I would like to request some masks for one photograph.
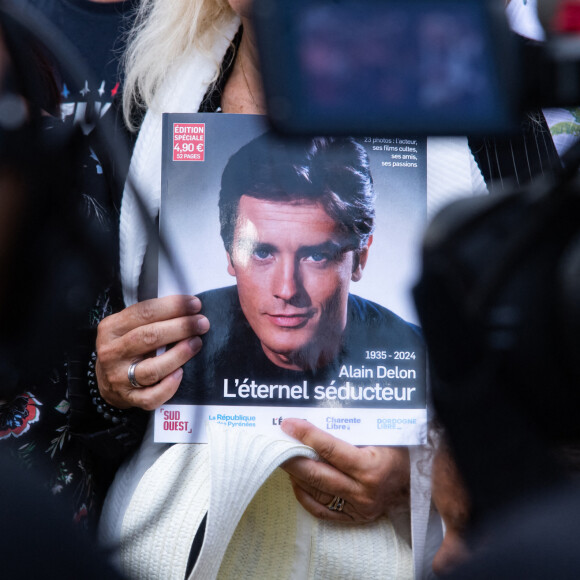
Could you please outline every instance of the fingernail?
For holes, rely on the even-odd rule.
[[[281,424],[281,429],[287,434],[291,436],[294,436],[294,429],[292,423],[288,422],[285,418]]]
[[[206,332],[210,329],[210,324],[209,320],[205,317],[200,317],[197,322],[196,327],[199,332]]]
[[[201,303],[200,299],[195,296],[193,296],[191,301],[191,305],[195,311],[199,311],[201,308]]]
[[[196,351],[200,349],[202,345],[202,341],[198,336],[194,336],[196,337],[193,337],[188,341],[191,348]]]

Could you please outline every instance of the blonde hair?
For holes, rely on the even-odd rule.
[[[171,68],[193,49],[209,53],[214,42],[221,35],[220,26],[231,17],[233,12],[227,0],[141,0],[133,28],[129,34],[126,52],[123,61],[125,76],[123,95],[123,109],[125,121],[131,130],[136,130],[135,114],[150,107],[157,91],[162,84]]]

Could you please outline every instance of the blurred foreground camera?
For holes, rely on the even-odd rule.
[[[555,38],[542,45],[518,37],[509,29],[503,0],[297,0],[290,2],[255,0],[254,18],[259,45],[269,116],[275,128],[286,134],[338,134],[495,135],[518,130],[524,110],[547,106],[571,106],[580,102],[580,43],[573,38]]]
[[[498,405],[505,405],[529,418],[534,426],[550,425],[549,438],[562,441],[580,439],[580,424],[576,410],[580,405],[580,371],[577,358],[580,345],[580,186],[577,177],[569,182],[537,186],[505,195],[458,201],[443,209],[430,224],[424,238],[422,276],[414,291],[422,326],[430,349],[432,366],[438,385],[433,394],[446,404],[478,378],[484,376],[492,378],[485,388]],[[575,411],[569,412],[561,406],[563,401]]]

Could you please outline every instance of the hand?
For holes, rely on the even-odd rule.
[[[282,465],[283,469],[289,473],[296,497],[305,509],[320,519],[357,523],[370,522],[388,513],[389,509],[408,501],[410,469],[407,447],[355,447],[324,432],[305,420],[297,419],[285,419],[282,423],[282,429],[286,433],[317,451],[323,461],[317,461],[306,458],[293,458]],[[332,511],[327,507],[336,495],[345,500],[343,511]]]
[[[120,312],[104,318],[98,326],[97,343],[96,377],[101,395],[106,402],[119,408],[138,407],[147,410],[153,410],[171,398],[179,386],[183,373],[181,367],[201,349],[202,343],[200,336],[209,330],[209,320],[200,313],[201,303],[198,298],[191,296],[170,296],[144,301],[133,305]],[[132,386],[128,378],[128,368],[135,361],[140,361],[135,369],[135,379],[141,388]],[[175,345],[158,356],[154,356],[157,349],[169,345]]]

